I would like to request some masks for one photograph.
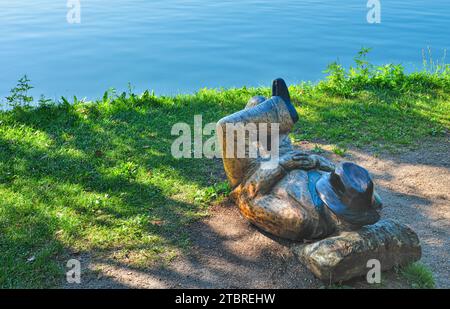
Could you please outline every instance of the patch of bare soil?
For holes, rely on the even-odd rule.
[[[261,232],[243,219],[234,205],[226,203],[212,208],[210,217],[193,225],[191,233],[193,247],[190,253],[179,257],[168,266],[151,268],[144,271],[131,268],[126,265],[108,261],[91,260],[88,256],[82,258],[82,263],[91,270],[76,287],[80,288],[317,288],[324,287],[324,283],[318,280],[302,265],[298,262],[289,249],[289,243]],[[417,232],[422,244],[423,253],[422,262],[432,270],[438,287],[450,288],[449,241],[450,235],[450,144],[447,138],[438,142],[423,143],[419,150],[403,152],[395,155],[389,154],[375,155],[367,151],[350,150],[343,159],[329,152],[331,145],[320,145],[325,151],[324,155],[337,162],[346,160],[355,162],[367,168],[371,173],[385,205],[381,215],[385,218],[392,218],[409,225]],[[381,287],[388,288],[408,287],[407,283],[392,271],[384,274]],[[373,288],[362,278],[345,283],[345,286],[360,288]],[[314,144],[304,143],[300,147],[311,150]]]

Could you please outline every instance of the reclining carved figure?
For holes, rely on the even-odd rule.
[[[381,206],[381,202],[374,190],[374,185],[367,170],[353,163],[345,162],[336,166],[324,157],[316,155],[311,155],[293,148],[288,135],[299,117],[296,110],[292,104],[287,86],[281,78],[273,82],[272,97],[269,99],[259,96],[251,98],[245,109],[221,119],[217,125],[218,138],[221,144],[224,167],[229,181],[233,188],[233,195],[242,214],[251,222],[265,231],[289,240],[322,239],[340,230],[356,230],[363,226],[376,223],[379,219],[378,210]],[[278,147],[278,163],[271,168],[264,168],[265,159],[259,151],[253,158],[249,153],[249,137],[235,132],[238,124],[246,125],[253,124],[257,131],[258,142],[261,147],[261,128],[267,128],[267,148]],[[243,157],[236,155],[239,142],[235,135],[244,137],[245,152]],[[230,149],[230,143],[234,144]]]

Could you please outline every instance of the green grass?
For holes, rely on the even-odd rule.
[[[339,146],[334,146],[332,149],[332,151],[333,153],[342,157],[344,157],[347,151],[348,150],[344,148],[340,148]]]
[[[228,193],[229,189],[225,183],[220,160],[200,159],[175,159],[170,154],[172,140],[171,126],[179,121],[193,125],[193,115],[202,114],[204,123],[215,122],[222,117],[241,109],[251,96],[259,94],[270,95],[270,88],[204,89],[192,95],[180,95],[173,97],[156,96],[148,91],[139,96],[130,92],[117,95],[110,91],[105,93],[102,99],[92,102],[64,99],[56,103],[41,96],[39,108],[29,107],[30,98],[25,78],[20,86],[9,99],[15,108],[0,114],[0,287],[55,287],[64,280],[64,265],[73,254],[86,252],[97,257],[136,267],[147,267],[156,263],[164,263],[190,249],[188,230],[191,223],[207,215],[209,205]],[[340,150],[349,147],[370,147],[377,148],[413,146],[423,139],[448,134],[450,113],[449,102],[450,90],[447,73],[422,72],[415,75],[401,75],[402,85],[398,74],[393,77],[384,77],[384,84],[375,76],[355,82],[355,76],[337,76],[335,72],[326,80],[316,85],[306,84],[291,86],[291,92],[301,118],[292,135],[293,140],[323,141],[338,145]],[[388,78],[394,79],[396,87],[388,83]]]
[[[433,275],[431,271],[424,264],[417,262],[406,266],[400,269],[400,273],[411,286],[413,288],[428,289],[435,288],[435,283]]]

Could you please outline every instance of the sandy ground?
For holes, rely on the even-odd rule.
[[[109,260],[104,261],[94,260],[85,255],[81,261],[90,270],[82,278],[82,284],[74,287],[80,288],[317,288],[324,287],[324,283],[320,282],[303,266],[298,262],[289,249],[289,243],[262,233],[244,220],[232,203],[225,203],[212,208],[210,217],[193,225],[191,231],[193,246],[190,254],[179,257],[166,267],[157,267],[143,271]],[[324,155],[335,161],[353,161],[365,167],[371,172],[379,192],[386,205],[381,214],[385,218],[393,218],[411,226],[418,234],[422,244],[423,253],[422,262],[432,270],[438,287],[450,289],[450,246],[449,241],[450,237],[450,144],[447,138],[445,140],[423,143],[418,150],[406,151],[395,155],[389,154],[377,155],[362,151],[350,150],[343,159],[329,152],[330,145],[319,144],[325,151]],[[395,272],[388,272],[383,275],[383,283],[380,287],[389,288],[409,287]],[[362,278],[345,283],[345,286],[371,288]],[[301,148],[310,149],[315,145],[307,143],[302,143]]]

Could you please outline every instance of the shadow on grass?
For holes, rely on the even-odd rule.
[[[2,265],[8,265],[1,276],[0,285],[6,287],[32,287],[51,286],[56,273],[47,271],[47,267],[54,269],[61,268],[55,260],[64,246],[67,250],[84,251],[120,250],[125,255],[139,247],[142,253],[137,262],[144,260],[152,261],[165,254],[178,248],[185,249],[189,243],[185,226],[206,214],[204,205],[192,203],[197,190],[201,190],[223,179],[221,167],[211,160],[175,159],[169,154],[173,138],[170,134],[171,109],[149,110],[124,109],[109,116],[100,117],[92,111],[77,113],[70,107],[59,107],[48,110],[20,111],[4,122],[0,139],[0,183],[1,217],[0,234],[2,251],[1,256]],[[43,268],[35,256],[43,250],[49,251],[45,257],[47,266]],[[48,244],[52,244],[50,249],[45,249]],[[24,212],[28,214],[12,216]],[[50,280],[43,280],[47,275]]]

